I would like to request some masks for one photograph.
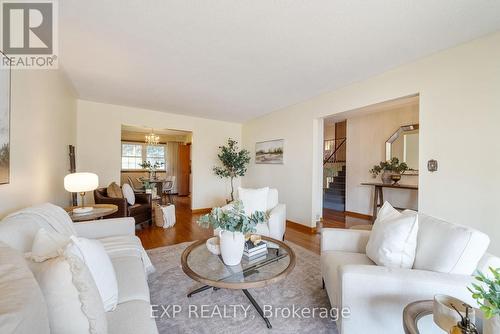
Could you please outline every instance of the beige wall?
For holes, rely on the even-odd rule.
[[[385,142],[401,125],[418,124],[418,105],[414,104],[385,111],[372,113],[347,119],[347,139],[346,210],[348,211],[371,215],[373,207],[373,187],[361,186],[361,182],[380,182],[380,175],[375,181],[368,171],[381,161],[385,161]],[[384,189],[384,199],[389,201],[393,206],[417,209],[417,195],[415,191]],[[401,183],[410,184],[418,184],[418,176],[403,176]]]
[[[454,222],[472,226],[489,234],[492,239],[491,250],[500,256],[500,211],[496,208],[499,200],[500,178],[498,171],[500,167],[500,142],[498,138],[498,126],[500,118],[500,32],[474,41],[446,50],[363,81],[286,108],[243,124],[243,138],[245,146],[253,151],[256,141],[277,138],[285,139],[285,166],[251,165],[248,175],[242,182],[248,186],[270,185],[279,189],[281,199],[287,204],[288,218],[309,226],[313,226],[315,216],[321,213],[321,161],[318,149],[322,143],[322,117],[405,96],[420,93],[420,155],[419,160],[420,174],[419,211]],[[429,159],[438,159],[439,171],[432,173],[427,171],[426,164]]]
[[[241,142],[241,124],[198,118],[163,112],[78,100],[77,123],[77,167],[79,171],[89,171],[99,174],[100,186],[107,186],[111,181],[120,182],[121,156],[121,150],[120,141],[122,124],[149,127],[174,129],[192,132],[192,207],[196,209],[224,205],[229,187],[227,182],[216,177],[211,170],[218,163],[217,158],[218,147],[226,142],[229,137]]]
[[[15,210],[28,206],[45,202],[51,202],[63,206],[68,206],[70,199],[69,194],[64,190],[63,179],[69,169],[68,144],[75,144],[76,97],[69,83],[60,70],[16,70],[12,72],[11,119],[11,127],[10,184],[0,185],[0,217]]]

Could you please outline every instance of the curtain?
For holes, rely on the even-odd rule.
[[[172,193],[177,193],[177,185],[179,177],[178,172],[179,172],[178,167],[178,147],[179,143],[170,141],[167,144],[167,176],[174,176],[176,177],[176,181],[174,182],[173,189]]]

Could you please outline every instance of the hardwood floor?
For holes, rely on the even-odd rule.
[[[191,203],[189,197],[185,197],[171,196],[176,208],[176,223],[172,228],[164,229],[160,227],[152,226],[142,227],[144,228],[137,227],[136,234],[141,240],[145,248],[149,249],[207,238],[213,235],[212,229],[206,229],[201,227],[197,224],[197,220],[203,214],[193,214],[191,211]],[[319,233],[313,234],[297,229],[288,224],[285,235],[285,239],[305,248],[320,254],[320,237]],[[346,217],[343,213],[330,211],[324,213],[324,218],[323,227],[329,227],[344,228],[352,226],[352,224],[361,223],[366,224],[368,221],[354,218],[354,222],[350,217]]]
[[[213,235],[212,229],[207,229],[200,227],[197,223],[197,219],[203,214],[193,214],[191,211],[191,204],[190,197],[185,197],[171,196],[176,209],[176,223],[173,227],[166,229],[154,225],[141,228],[136,227],[136,235],[141,239],[143,246],[147,249],[157,248],[158,247],[172,245],[188,241],[192,241],[207,238]]]

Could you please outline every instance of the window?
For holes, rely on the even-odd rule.
[[[139,165],[144,161],[150,161],[152,165],[156,162],[160,163],[162,167],[158,168],[158,170],[165,170],[165,155],[166,147],[163,145],[153,146],[144,144],[136,143],[128,143],[122,142],[122,170],[142,170],[142,167]]]
[[[142,144],[122,144],[122,169],[141,169],[140,165],[138,165],[142,163]]]
[[[157,162],[162,166],[158,169],[164,170],[165,168],[165,147],[163,146],[149,146],[149,144],[146,148],[146,160],[151,162],[149,163],[154,164]]]

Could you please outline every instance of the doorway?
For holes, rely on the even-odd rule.
[[[168,195],[189,196],[191,187],[191,154],[192,132],[170,129],[158,129],[139,126],[121,125],[121,184],[129,183],[134,190],[151,192],[153,200],[163,200],[161,196]]]
[[[384,188],[384,199],[397,208],[418,210],[419,128],[419,95],[413,95],[329,116],[323,119],[323,188],[322,209],[323,222],[334,222],[336,227],[350,227],[354,225],[371,223],[377,208],[374,204],[374,186],[369,184],[382,183],[381,173],[371,173],[376,165],[395,158],[401,163],[408,165],[408,170],[401,174],[400,184],[410,186],[418,191],[407,191],[395,188]]]

